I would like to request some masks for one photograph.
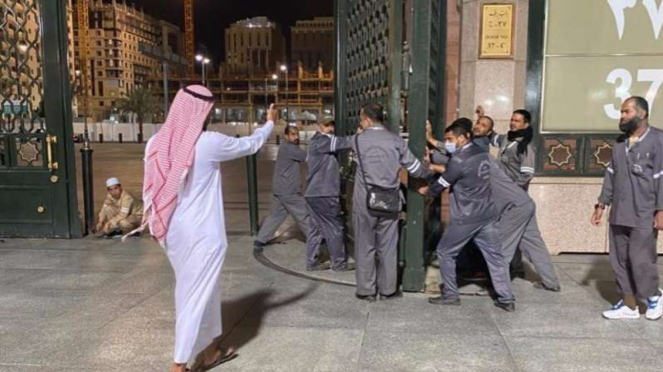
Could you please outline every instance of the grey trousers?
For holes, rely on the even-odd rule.
[[[610,262],[614,271],[618,287],[622,295],[638,295],[643,298],[658,295],[659,281],[659,276],[657,268],[657,251],[656,246],[658,231],[652,228],[636,228],[611,224],[609,233],[610,253]]]
[[[459,297],[458,287],[456,275],[456,258],[463,247],[472,239],[481,251],[486,261],[490,274],[493,287],[498,296],[498,301],[502,303],[512,303],[516,301],[513,294],[509,275],[508,262],[503,254],[500,241],[499,227],[497,221],[491,221],[474,224],[450,225],[438,243],[437,252],[441,275],[444,283],[442,297],[446,299],[454,299]]]
[[[292,215],[302,232],[307,236],[307,249],[313,245],[319,245],[321,238],[319,234],[310,234],[310,218],[307,212],[306,203],[304,197],[300,194],[294,194],[292,195],[283,195],[281,196],[273,195],[272,207],[269,215],[264,221],[260,229],[256,240],[264,244],[268,243],[273,237],[275,233],[285,220],[289,214]]]
[[[365,193],[358,193],[356,189],[353,201],[353,208],[352,217],[354,233],[355,259],[356,266],[355,271],[357,286],[356,293],[363,296],[376,294],[389,295],[394,294],[397,290],[397,262],[398,228],[399,223],[398,219],[387,219],[374,217],[369,214],[366,207]]]
[[[517,248],[520,248],[524,256],[530,261],[541,278],[544,285],[549,288],[555,288],[559,287],[559,282],[548,250],[539,230],[536,218],[536,207],[533,202],[529,202],[521,206],[513,206],[501,213],[499,230],[502,241],[502,248],[507,263],[510,263],[513,258]]]
[[[306,199],[311,225],[311,234],[318,234],[325,239],[329,250],[331,260],[332,268],[338,268],[347,262],[347,254],[345,249],[344,234],[344,226],[341,217],[341,205],[338,197],[312,197]],[[319,252],[320,244],[316,246],[309,246],[307,253],[307,266],[312,266],[316,264]],[[316,240],[320,242],[321,238]]]

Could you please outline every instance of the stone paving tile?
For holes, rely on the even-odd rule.
[[[643,340],[631,340],[585,339],[553,338],[549,337],[543,338],[515,337],[506,336],[505,340],[517,364],[519,371],[526,372],[556,372],[560,371],[569,372],[605,372],[624,371],[628,370],[642,372],[661,371],[660,356],[653,347]]]
[[[593,281],[605,281],[614,282],[614,274],[610,265],[606,262],[601,262],[597,263],[586,264],[580,263],[556,263],[555,266],[571,277],[575,281],[581,284]]]
[[[602,307],[590,304],[577,304],[569,303],[558,305],[528,303],[524,304],[516,304],[517,311],[512,313],[506,313],[496,308],[493,317],[503,335],[513,337],[555,337],[600,339],[604,338],[624,340],[639,339],[638,335],[623,322],[615,322],[601,318]]]
[[[285,372],[339,372],[356,371],[362,344],[362,330],[350,329],[293,328],[287,327],[272,327],[267,326],[259,328],[238,328],[223,341],[223,345],[232,345],[238,348],[239,357],[223,366],[224,371],[260,372],[264,371]]]
[[[480,335],[476,336],[468,333],[443,335],[427,333],[377,332],[367,331],[364,337],[362,351],[357,371],[368,372],[432,372],[443,371],[466,372],[487,372],[516,371],[515,365],[501,336],[497,335]]]
[[[0,269],[0,287],[5,289],[13,285],[22,285],[27,282],[32,281],[49,274],[49,270],[38,270],[16,269]]]
[[[524,304],[528,303],[539,304],[562,305],[567,304],[592,304],[598,307],[601,302],[599,299],[588,292],[585,287],[580,285],[573,281],[560,279],[561,288],[561,292],[553,292],[533,288],[532,283],[521,279],[515,279],[512,283],[512,287],[518,304]]]
[[[296,295],[283,300],[273,301],[266,297],[262,297],[253,307],[244,320],[239,325],[243,327],[256,327],[262,324],[269,326],[279,326],[313,328],[334,329],[361,329],[365,328],[368,314],[368,304],[357,300],[351,303],[331,300],[307,300]],[[305,292],[301,296],[306,296]]]
[[[497,336],[499,332],[489,312],[485,306],[485,302],[490,300],[485,297],[463,297],[461,306],[445,306],[428,304],[427,296],[419,294],[405,294],[404,298],[399,300],[381,301],[370,305],[370,314],[368,320],[367,331],[372,332],[386,331],[391,332],[399,332],[417,334],[431,334],[440,335],[467,334]]]

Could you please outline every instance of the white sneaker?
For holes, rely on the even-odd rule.
[[[607,319],[615,320],[620,319],[639,319],[640,315],[638,307],[634,310],[632,310],[628,307],[624,305],[623,300],[621,300],[616,304],[609,310],[603,312],[603,317]]]
[[[646,313],[646,318],[650,320],[656,320],[660,319],[663,314],[663,298],[660,297],[663,295],[663,290],[659,289],[659,295],[647,298],[648,306]]]

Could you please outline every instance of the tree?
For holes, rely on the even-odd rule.
[[[143,87],[137,87],[128,93],[117,102],[118,108],[124,113],[131,113],[135,115],[139,126],[139,135],[138,142],[143,142],[143,120],[153,114],[158,109],[158,103],[153,93],[150,89]]]

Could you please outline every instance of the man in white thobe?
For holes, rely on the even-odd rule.
[[[152,233],[163,246],[174,270],[176,279],[175,297],[176,303],[176,335],[173,372],[186,372],[187,363],[195,361],[190,371],[205,371],[233,357],[233,351],[220,349],[215,341],[222,332],[220,278],[228,244],[226,237],[223,203],[221,170],[220,163],[256,153],[266,141],[271,133],[276,112],[272,106],[268,114],[268,122],[249,137],[235,138],[218,133],[204,131],[200,119],[204,123],[211,106],[212,94],[201,85],[182,89],[172,106],[169,117],[173,117],[170,130],[165,132],[168,120],[162,129],[148,144],[146,150],[146,216]],[[201,125],[202,134],[192,141],[191,126]],[[195,143],[192,157],[188,158],[188,142]],[[166,193],[176,191],[175,199],[170,196],[164,199],[158,192]],[[180,182],[167,182],[172,178],[168,171],[175,172]],[[164,149],[168,154],[168,161],[160,161]]]

